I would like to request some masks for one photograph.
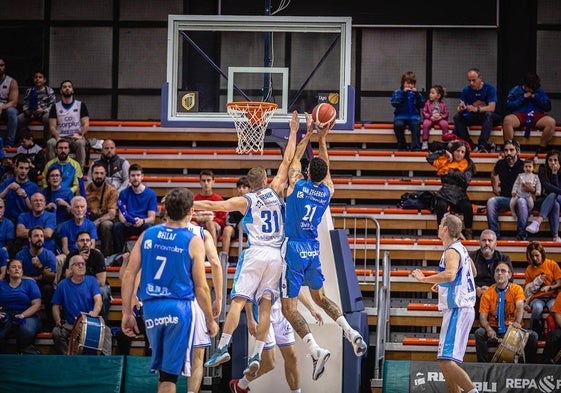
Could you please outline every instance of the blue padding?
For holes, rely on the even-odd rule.
[[[232,344],[230,350],[231,355],[232,379],[238,379],[243,377],[243,372],[247,365],[248,361],[248,334],[246,313],[242,310],[239,323],[232,336]]]
[[[410,367],[410,361],[405,361],[387,360],[384,362],[383,379],[383,393],[409,393]]]
[[[0,368],[2,372],[0,387],[0,391],[4,393],[19,393],[24,392],[39,393],[77,393],[120,392],[123,373],[123,356],[43,355],[0,355]],[[152,387],[151,393],[157,390]]]
[[[151,357],[139,356],[127,356],[125,360],[125,375],[126,377],[124,383],[125,386],[124,393],[155,393],[158,389],[158,385],[159,373],[149,373],[151,361]],[[177,392],[187,392],[187,377],[180,376],[177,383]],[[96,390],[96,392],[111,392],[108,390]],[[105,357],[98,357],[102,359]]]
[[[343,389],[342,393],[359,393],[364,390],[361,390],[362,360],[366,358],[366,354],[359,358],[355,355],[352,345],[346,338],[343,338],[344,342],[343,347]],[[368,317],[366,312],[354,312],[352,313],[345,314],[345,317],[350,326],[359,332],[363,337],[369,349]]]
[[[338,229],[336,230],[331,230],[330,234],[335,264],[339,286],[343,314],[362,311],[365,309],[360,288],[355,270],[355,266],[351,254],[345,229]]]

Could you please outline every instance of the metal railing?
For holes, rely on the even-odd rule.
[[[390,299],[390,272],[391,262],[389,252],[385,252],[381,267],[380,264],[380,244],[381,232],[379,223],[374,215],[354,214],[332,214],[335,229],[345,229],[350,240],[352,257],[355,262],[355,268],[362,268],[364,273],[357,275],[360,283],[372,282],[374,286],[374,297],[375,313],[377,317],[374,378],[371,383],[374,388],[380,386],[385,358],[385,345],[389,335]],[[368,257],[369,243],[365,240],[375,236],[375,250],[374,271],[372,276],[368,275],[368,266],[371,259]],[[356,239],[365,239],[362,244]]]

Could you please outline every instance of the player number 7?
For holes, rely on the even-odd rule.
[[[157,261],[161,261],[162,262],[154,277],[156,280],[161,278],[161,277],[167,261],[167,258],[163,256],[157,256],[156,259]]]

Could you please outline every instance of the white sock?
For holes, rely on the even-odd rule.
[[[353,330],[352,328],[347,321],[344,316],[339,316],[341,317],[337,318],[336,323],[342,328],[346,335],[347,336],[351,335],[350,334]]]
[[[298,389],[292,390],[291,389],[291,393],[301,393],[301,389],[299,387]]]
[[[227,347],[231,341],[232,335],[230,334],[223,333],[219,341],[218,348],[221,348],[225,346]]]
[[[239,380],[238,385],[241,389],[247,389],[249,385],[250,382],[247,379],[245,375],[244,376],[243,378]]]
[[[256,355],[257,354],[261,355],[265,344],[266,343],[262,341],[256,340],[254,345],[254,349],[253,352],[250,357],[252,357]]]
[[[466,393],[479,393],[479,391],[475,388],[474,388],[468,392]]]
[[[308,350],[309,348],[310,353],[314,354],[319,347],[311,333],[309,333],[303,337],[303,341],[308,345]]]

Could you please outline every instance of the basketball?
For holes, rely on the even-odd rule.
[[[336,109],[332,105],[328,103],[320,103],[313,108],[312,113],[312,118],[314,122],[320,129],[324,129],[324,128],[333,126],[335,123],[337,115]]]

